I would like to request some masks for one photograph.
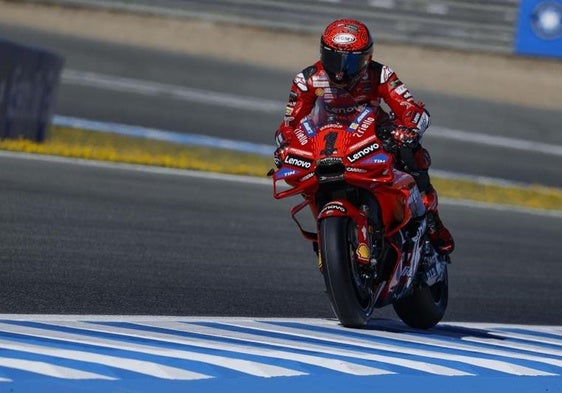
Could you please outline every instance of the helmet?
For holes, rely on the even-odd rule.
[[[320,48],[321,62],[330,79],[335,83],[348,86],[356,83],[363,74],[363,72],[371,59],[373,51],[373,39],[368,29],[364,23],[353,19],[338,19],[328,25],[322,35]]]

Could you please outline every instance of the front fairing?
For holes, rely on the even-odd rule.
[[[375,132],[375,114],[372,109],[364,105],[356,107],[334,108],[333,103],[327,102],[324,97],[319,97],[310,115],[303,119],[294,132],[280,168],[273,174],[274,186],[274,197],[280,198],[301,193],[314,194],[322,184],[340,182],[367,188],[377,183],[387,183],[393,180],[393,156],[382,148],[382,144]],[[281,190],[278,186],[281,181],[288,187]]]

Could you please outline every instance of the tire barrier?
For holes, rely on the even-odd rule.
[[[21,45],[12,41],[0,40],[0,138],[24,138],[39,142],[43,141],[46,137],[47,130],[53,115],[59,81],[64,62],[64,58],[58,54],[41,48]]]

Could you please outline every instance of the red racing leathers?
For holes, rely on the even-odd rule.
[[[378,124],[388,121],[389,116],[381,107],[381,101],[385,102],[390,108],[396,117],[395,121],[396,125],[416,130],[421,138],[429,124],[429,115],[421,103],[416,103],[406,86],[402,83],[394,71],[388,67],[376,62],[371,61],[363,77],[349,91],[338,88],[331,83],[320,61],[298,74],[293,81],[284,119],[276,133],[276,138],[278,145],[292,137],[293,131],[303,118],[309,114],[313,108],[317,97],[324,94],[327,101],[333,105],[335,114],[346,114],[359,113],[367,105],[371,107],[377,116]],[[333,94],[333,89],[337,90],[337,94]],[[330,100],[326,95],[331,94]]]
[[[405,136],[412,135],[419,141],[430,124],[429,114],[422,103],[416,103],[408,89],[392,69],[372,60],[367,67],[364,74],[353,87],[346,89],[339,87],[331,82],[320,61],[298,73],[293,81],[283,121],[276,132],[276,141],[278,146],[282,146],[294,136],[294,130],[305,117],[310,114],[317,98],[322,95],[329,106],[328,111],[333,112],[335,117],[342,116],[355,116],[367,106],[374,110],[378,125],[389,125],[404,132],[395,134],[395,138],[399,144]],[[449,253],[454,249],[454,243],[452,237],[440,220],[437,209],[437,194],[431,185],[427,171],[431,163],[429,153],[419,145],[413,149],[403,148],[396,153],[397,159],[403,166],[403,170],[413,174],[420,190],[429,215],[430,238],[440,252]],[[390,108],[394,116],[389,115],[381,106],[382,100]]]

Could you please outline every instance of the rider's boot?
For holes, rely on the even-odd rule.
[[[434,188],[431,186],[426,192],[422,193],[422,200],[426,208],[429,239],[431,243],[438,253],[445,255],[451,254],[455,247],[455,242],[449,230],[444,225],[439,217],[438,208],[438,199],[437,194]]]

